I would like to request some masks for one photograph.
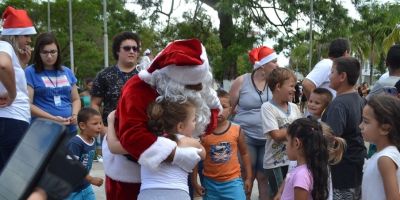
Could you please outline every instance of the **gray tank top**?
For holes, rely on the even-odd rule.
[[[267,87],[259,94],[252,82],[250,73],[244,75],[243,83],[239,92],[239,99],[236,110],[236,114],[234,118],[233,117],[233,122],[239,124],[244,132],[246,136],[250,137],[254,139],[262,140],[266,140],[266,137],[262,130],[261,115],[261,105],[266,102],[272,99],[272,94],[271,90]]]

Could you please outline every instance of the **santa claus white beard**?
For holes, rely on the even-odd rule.
[[[157,71],[152,73],[152,78],[150,83],[157,91],[157,93],[161,95],[157,99],[164,98],[169,101],[175,101],[173,102],[181,101],[185,101],[186,99],[190,99],[194,101],[196,106],[196,123],[195,132],[193,133],[193,137],[197,137],[203,134],[206,128],[210,121],[211,114],[209,105],[213,105],[217,100],[219,104],[219,100],[216,97],[215,92],[212,88],[212,76],[211,73],[207,76],[211,76],[206,78],[207,80],[203,83],[203,87],[201,91],[198,91],[185,88],[185,86],[177,82],[170,78],[166,75]]]

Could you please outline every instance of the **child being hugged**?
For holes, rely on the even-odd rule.
[[[203,160],[205,157],[205,150],[198,140],[191,138],[195,128],[196,120],[196,101],[189,99],[183,99],[175,101],[171,101],[160,96],[156,100],[148,106],[147,111],[148,119],[149,117],[148,126],[149,130],[158,136],[163,136],[177,142],[179,147],[197,148],[200,156]],[[180,200],[190,200],[188,184],[188,173],[178,166],[174,165],[169,162],[165,162],[160,165],[158,169],[153,169],[141,167],[141,185],[138,200],[152,200],[150,199],[167,200],[173,199]],[[121,145],[112,128],[108,128],[107,142],[111,152],[119,154],[127,154],[127,152]],[[109,120],[113,118],[109,116],[108,120],[109,127],[114,127],[114,122]],[[111,114],[109,115],[114,115],[114,110]]]
[[[360,125],[361,132],[365,140],[377,146],[377,152],[365,163],[362,181],[362,199],[365,200],[388,199],[400,199],[400,193],[399,189],[400,179],[400,172],[399,168],[400,164],[400,155],[399,151],[400,143],[400,125],[399,121],[400,117],[400,100],[394,97],[387,95],[375,95],[370,98],[363,110],[363,119]]]
[[[214,199],[230,199],[245,200],[247,195],[251,194],[252,182],[252,170],[251,163],[247,148],[245,141],[244,135],[239,125],[233,124],[228,120],[231,113],[230,95],[225,90],[218,90],[217,94],[223,108],[222,114],[218,116],[217,128],[212,133],[201,138],[201,144],[206,148],[206,157],[203,163],[203,179],[202,183],[203,187],[197,183],[197,170],[195,169],[192,175],[192,183],[194,188],[197,193],[203,195],[203,200]],[[243,183],[241,176],[241,168],[238,156],[238,151],[240,154],[246,175],[245,183]]]
[[[86,168],[89,172],[91,170],[96,148],[95,142],[95,138],[99,135],[103,128],[102,119],[100,113],[94,109],[89,107],[85,107],[80,110],[77,117],[77,121],[80,131],[80,133],[69,140],[67,146],[69,150]],[[87,175],[84,181],[74,191],[68,198],[68,200],[78,200],[83,199],[92,200],[96,198],[91,185],[101,186],[103,183],[103,179],[98,177],[94,177]]]
[[[272,100],[264,103],[261,108],[261,112],[263,131],[266,135],[266,139],[264,159],[263,168],[265,169],[269,182],[271,190],[270,196],[273,197],[277,192],[287,172],[289,162],[285,150],[286,147],[284,143],[286,139],[288,125],[296,119],[302,117],[302,115],[296,104],[292,103],[291,102],[295,92],[296,77],[294,73],[288,69],[284,68],[277,68],[272,71],[268,82],[268,86],[271,90],[273,94]]]

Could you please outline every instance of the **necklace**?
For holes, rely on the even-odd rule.
[[[257,93],[259,97],[261,104],[263,104],[264,103],[262,99],[262,96],[264,91],[268,84],[267,85],[267,81],[265,81],[264,85],[263,90],[259,90],[256,85],[254,81],[254,77],[255,71],[253,71],[253,73],[251,75],[251,79],[253,86]],[[267,102],[269,98],[269,94],[267,90]]]

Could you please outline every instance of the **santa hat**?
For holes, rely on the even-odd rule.
[[[3,29],[1,33],[1,35],[31,35],[36,34],[36,31],[33,25],[32,21],[29,17],[26,10],[23,10],[15,9],[9,5],[4,12],[2,16],[3,22]]]
[[[249,53],[249,58],[251,62],[253,65],[254,70],[255,70],[273,60],[277,58],[278,57],[274,49],[264,46],[263,46],[252,49]]]
[[[147,70],[143,70],[139,72],[139,76],[144,82],[150,83],[153,72],[158,71],[165,74],[170,78],[179,83],[186,85],[192,85],[202,83],[204,79],[209,71],[209,65],[205,48],[198,39],[189,39],[187,40],[178,40],[168,44],[154,59],[150,65]]]

